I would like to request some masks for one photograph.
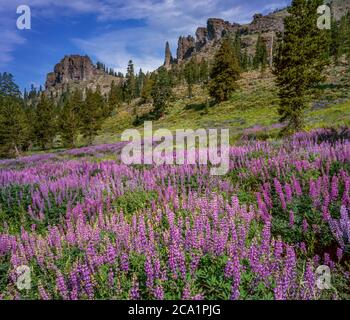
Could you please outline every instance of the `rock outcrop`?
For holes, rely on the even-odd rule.
[[[95,90],[99,87],[103,95],[107,95],[110,90],[111,85],[113,81],[117,84],[124,80],[121,78],[110,75],[96,67],[88,56],[71,55],[69,56],[65,56],[54,68],[54,72],[48,73],[45,85],[46,89],[45,91],[47,95],[58,99],[65,92],[68,90],[80,89],[84,95],[87,89]]]
[[[232,34],[238,32],[242,35],[242,45],[248,48],[248,52],[253,53],[256,42],[256,38],[255,34],[261,33],[265,36],[268,46],[271,46],[271,38],[278,32],[283,31],[283,21],[288,13],[285,9],[265,16],[261,14],[254,15],[253,20],[250,24],[242,25],[235,23],[231,23],[222,19],[214,18],[209,18],[206,27],[199,27],[196,32],[196,40],[190,35],[185,37],[181,36],[178,41],[177,55],[177,59],[171,60],[170,50],[166,44],[165,65],[169,70],[171,68],[171,64],[180,63],[195,56],[199,59],[206,58],[212,54],[219,41],[227,34]]]
[[[222,19],[213,18],[209,18],[207,22],[207,37],[209,41],[215,41],[220,40],[226,33],[237,32],[240,27],[240,25],[235,23],[231,24],[231,23]]]
[[[342,19],[340,18],[348,13],[346,12],[350,12],[350,0],[331,0],[330,3],[332,14],[335,20],[337,20]]]
[[[166,42],[165,55],[165,60],[164,64],[165,68],[169,70],[171,67],[171,65],[174,61],[170,48],[169,42]]]
[[[47,80],[45,85],[47,89],[74,81],[85,81],[93,79],[95,76],[103,74],[104,72],[96,68],[88,56],[71,55],[69,56],[65,56],[54,68],[54,72],[47,74]]]
[[[177,60],[180,61],[190,58],[195,51],[196,47],[196,43],[194,38],[192,36],[189,36],[185,37],[180,37],[178,43],[177,56]]]
[[[287,12],[279,14],[274,13],[264,16],[261,14],[256,14],[254,15],[252,23],[250,23],[247,27],[247,31],[250,33],[255,33],[276,32],[282,32],[284,28],[284,19],[287,15]]]

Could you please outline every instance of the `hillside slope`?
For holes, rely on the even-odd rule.
[[[216,105],[211,105],[208,94],[205,89],[200,86],[195,87],[193,99],[187,98],[187,90],[185,86],[180,86],[174,89],[174,98],[164,117],[153,123],[154,129],[163,128],[171,130],[193,128],[229,128],[233,141],[244,135],[254,135],[261,138],[274,137],[279,130],[278,115],[277,109],[279,104],[277,92],[271,72],[267,71],[263,76],[258,72],[243,73],[239,85],[239,89],[234,93],[229,101]],[[309,107],[306,113],[306,129],[331,126],[350,126],[350,75],[347,64],[340,66],[330,66],[327,71],[327,80],[315,90],[309,98]],[[148,112],[152,105],[147,104],[141,104],[138,99],[130,105],[125,104],[119,108],[113,116],[105,121],[101,132],[95,140],[96,144],[119,141],[121,132],[128,128],[133,128],[133,121],[136,115],[141,115]],[[137,127],[142,131],[142,125]]]

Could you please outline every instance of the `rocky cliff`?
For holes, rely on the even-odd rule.
[[[45,85],[47,93],[54,96],[59,96],[69,88],[73,89],[78,88],[84,91],[88,88],[94,90],[99,86],[103,94],[108,94],[112,81],[119,82],[121,79],[107,74],[103,71],[96,68],[96,67],[88,56],[72,55],[64,57],[54,68],[54,72],[48,73]]]
[[[239,32],[241,36],[242,45],[247,51],[250,56],[255,54],[256,41],[260,33],[267,46],[270,56],[272,53],[272,47],[277,33],[283,31],[284,27],[284,20],[288,13],[286,8],[266,15],[258,14],[254,15],[251,23],[243,25],[226,21],[222,19],[214,18],[208,19],[206,27],[199,27],[196,32],[196,38],[190,35],[186,37],[182,36],[179,38],[177,50],[177,59],[173,59],[173,64],[180,64],[193,57],[199,60],[203,59],[210,59],[214,54],[218,43],[225,34]],[[350,0],[329,0],[328,4],[330,5],[333,17],[338,20],[350,10]]]
[[[178,41],[177,54],[177,59],[173,59],[173,63],[181,63],[194,56],[200,59],[210,57],[217,46],[218,42],[227,34],[230,34],[238,32],[242,35],[242,45],[247,48],[249,53],[252,54],[254,50],[257,36],[260,32],[267,43],[268,47],[271,46],[273,36],[278,32],[283,31],[283,21],[287,14],[287,10],[282,10],[265,16],[261,14],[254,15],[253,20],[250,24],[242,25],[235,23],[231,23],[222,19],[213,18],[208,19],[206,27],[199,27],[196,32],[196,38],[190,35],[188,36],[181,36]],[[169,63],[170,49],[167,43],[167,55],[165,60]],[[165,64],[169,67],[169,64]]]

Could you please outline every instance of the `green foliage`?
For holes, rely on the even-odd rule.
[[[342,55],[346,54],[350,62],[350,13],[346,14],[348,15],[343,16],[339,22],[332,20],[331,39],[330,52],[333,56],[336,63],[337,63],[339,59]]]
[[[36,110],[34,127],[36,139],[38,143],[42,149],[48,148],[52,148],[53,140],[57,132],[57,120],[55,112],[55,107],[53,101],[48,99],[44,93],[42,93],[38,105],[36,106]]]
[[[151,100],[152,98],[152,90],[156,80],[156,75],[154,74],[145,76],[143,86],[141,92],[141,98],[143,102],[147,102]]]
[[[129,214],[131,214],[137,211],[150,205],[151,202],[157,200],[157,193],[150,191],[149,192],[145,191],[133,191],[125,194],[119,197],[115,200],[114,205],[117,209],[122,209],[124,213]]]
[[[166,69],[163,67],[158,70],[154,85],[152,87],[151,95],[153,99],[153,106],[152,115],[156,120],[162,117],[166,109],[170,99],[172,96],[171,83],[169,75]]]
[[[132,99],[134,99],[136,96],[136,79],[135,75],[133,62],[130,60],[128,64],[127,72],[126,76],[125,93],[125,97],[127,102],[130,103]]]
[[[103,119],[103,110],[105,102],[100,92],[99,88],[94,92],[91,90],[87,90],[86,98],[83,104],[82,112],[81,117],[81,132],[86,140],[88,144],[92,144],[94,138],[97,134],[101,127]]]
[[[261,34],[259,34],[257,41],[255,55],[253,59],[253,67],[256,69],[261,68],[262,72],[263,71],[266,69],[267,61],[268,56],[267,51],[266,43],[265,42],[261,36]]]
[[[76,139],[78,135],[79,131],[80,121],[80,117],[83,112],[82,107],[83,104],[82,99],[82,95],[80,91],[76,90],[66,101],[60,113],[59,122],[59,127],[62,139],[64,146],[69,148],[76,146]]]
[[[23,101],[18,87],[15,83],[11,74],[4,73],[0,74],[0,157],[11,157],[20,155],[21,150],[25,149],[30,135],[30,125],[28,121],[27,113],[24,107]]]
[[[218,51],[215,56],[214,64],[210,73],[209,92],[211,97],[212,97],[218,102],[220,102],[228,100],[231,94],[237,87],[236,81],[239,79],[240,73],[239,62],[231,43],[231,42],[228,38],[224,38],[220,47]]]
[[[328,31],[317,29],[317,7],[323,4],[322,0],[294,0],[288,10],[290,15],[285,19],[285,30],[283,36],[279,42],[277,55],[275,59],[275,68],[276,82],[279,88],[280,107],[278,111],[281,117],[280,120],[282,123],[287,122],[285,133],[289,133],[301,130],[303,126],[303,114],[306,107],[306,94],[310,89],[324,79],[322,72],[327,63],[328,43]]]
[[[199,69],[198,71],[198,66],[194,59],[192,59],[185,65],[184,72],[185,80],[186,80],[188,88],[188,94],[191,99],[192,96],[192,89],[193,85],[198,77]]]

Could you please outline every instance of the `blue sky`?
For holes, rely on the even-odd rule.
[[[125,72],[126,66],[129,59],[133,59],[136,69],[141,68],[145,71],[152,71],[163,63],[165,42],[169,40],[174,56],[176,55],[177,40],[180,35],[194,34],[197,27],[206,25],[207,18],[212,17],[222,18],[231,22],[250,23],[253,13],[267,13],[277,8],[281,8],[289,4],[291,0],[137,0],[0,0],[0,72],[11,72],[22,89],[33,84],[37,86],[44,84],[47,73],[53,70],[54,65],[62,59],[66,54],[88,54],[94,62],[101,61],[117,71]],[[17,16],[16,7],[23,4],[30,5],[32,16],[32,30],[17,30],[16,25]]]

